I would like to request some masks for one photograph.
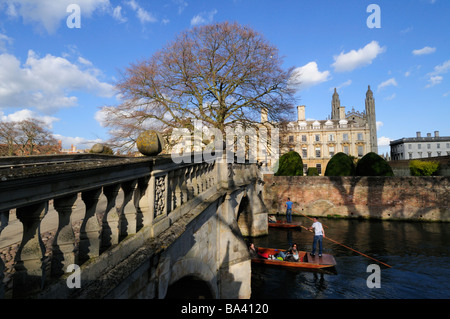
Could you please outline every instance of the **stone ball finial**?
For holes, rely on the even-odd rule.
[[[164,146],[164,140],[162,136],[159,132],[152,130],[147,130],[140,134],[136,141],[136,145],[140,153],[147,156],[155,156],[159,154],[163,150]]]
[[[93,145],[90,151],[92,153],[102,153],[104,150],[104,145],[99,143],[98,143],[94,145]]]

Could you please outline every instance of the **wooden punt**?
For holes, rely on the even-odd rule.
[[[323,254],[321,258],[318,255],[312,256],[306,252],[302,251],[299,251],[299,257],[300,261],[297,262],[283,261],[276,259],[267,259],[262,257],[256,258],[251,259],[252,263],[259,264],[264,264],[274,266],[302,269],[309,270],[330,268],[335,266],[336,262],[333,256],[328,254]],[[265,255],[276,255],[278,252],[286,250],[279,249],[267,248],[258,247],[258,254]]]
[[[268,226],[270,227],[279,228],[290,228],[301,229],[301,223],[289,223],[286,221],[277,220],[276,222],[268,222]]]

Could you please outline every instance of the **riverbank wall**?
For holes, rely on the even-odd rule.
[[[266,174],[264,178],[264,191],[263,196],[265,204],[271,214],[279,213],[284,214],[286,209],[284,204],[289,196],[293,204],[293,213],[299,215],[304,214],[310,216],[353,218],[367,218],[399,220],[422,221],[450,222],[450,176],[422,177],[349,177],[299,176],[276,176]]]

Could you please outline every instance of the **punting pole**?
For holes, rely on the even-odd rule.
[[[389,268],[391,268],[391,266],[376,259],[358,251],[345,245],[338,242],[326,236],[323,238],[325,238],[333,242],[357,253],[363,256],[373,260],[379,263],[388,267]],[[307,228],[303,226],[300,227],[304,228],[304,229],[313,232]]]

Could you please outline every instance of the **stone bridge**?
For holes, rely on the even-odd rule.
[[[243,237],[267,234],[267,213],[262,198],[263,182],[258,164],[228,163],[223,159],[203,163],[176,164],[167,156],[130,158],[96,154],[0,159],[0,253],[0,298],[197,298],[249,298],[251,294],[250,260]]]

